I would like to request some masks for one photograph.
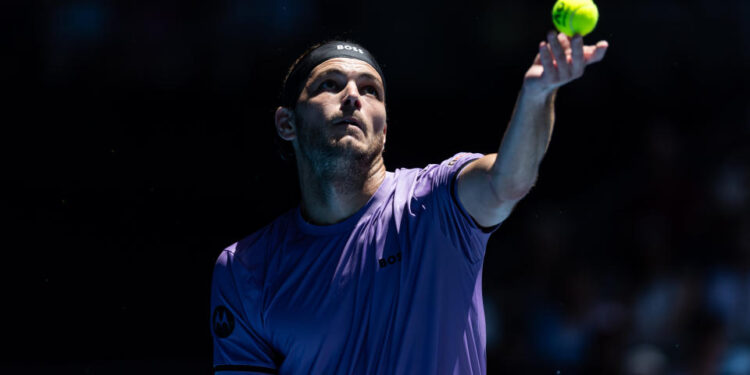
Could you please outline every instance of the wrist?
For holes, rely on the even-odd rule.
[[[554,98],[557,91],[557,87],[553,88],[544,88],[534,87],[533,85],[523,84],[519,96],[520,99],[527,102],[535,102],[541,104],[547,103]]]

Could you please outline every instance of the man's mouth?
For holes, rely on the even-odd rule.
[[[335,125],[346,124],[353,125],[357,127],[361,128],[361,126],[360,122],[356,118],[349,116],[335,120],[333,123]]]

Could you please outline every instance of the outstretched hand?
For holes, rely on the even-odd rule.
[[[596,45],[584,46],[582,36],[578,35],[571,38],[562,33],[556,34],[550,30],[547,36],[547,42],[540,42],[539,51],[532,65],[525,74],[524,81],[524,88],[528,93],[546,96],[561,86],[582,76],[586,66],[602,60],[609,45],[606,41],[599,41]]]

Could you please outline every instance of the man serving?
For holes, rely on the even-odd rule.
[[[301,203],[265,227],[225,249],[218,258],[213,278],[211,302],[215,373],[225,374],[486,374],[486,334],[481,285],[482,266],[487,240],[534,184],[552,133],[554,100],[558,87],[582,76],[586,65],[602,60],[608,45],[605,41],[585,47],[581,36],[570,37],[550,32],[526,75],[510,122],[496,154],[459,153],[441,163],[418,169],[386,170],[382,157],[387,134],[385,77],[372,55],[360,45],[337,40],[313,47],[296,60],[285,79],[281,105],[274,114],[277,134],[291,145],[300,181]]]

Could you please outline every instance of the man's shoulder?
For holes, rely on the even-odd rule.
[[[235,262],[239,262],[247,267],[262,261],[270,255],[270,251],[276,247],[280,241],[287,237],[294,226],[292,224],[294,209],[292,209],[275,218],[275,219],[261,228],[225,248],[219,258],[219,261]]]
[[[418,178],[422,177],[426,174],[437,171],[439,169],[451,170],[457,167],[460,169],[460,167],[470,161],[480,158],[485,155],[480,153],[466,152],[458,152],[450,157],[439,162],[435,163],[430,163],[422,167],[399,168],[394,171],[397,178]]]
[[[401,168],[395,170],[396,186],[408,186],[412,192],[419,196],[423,195],[427,192],[439,187],[450,187],[453,179],[461,169],[475,159],[481,158],[484,154],[465,152],[459,152],[446,159],[436,163],[431,163],[423,167],[417,168]]]

